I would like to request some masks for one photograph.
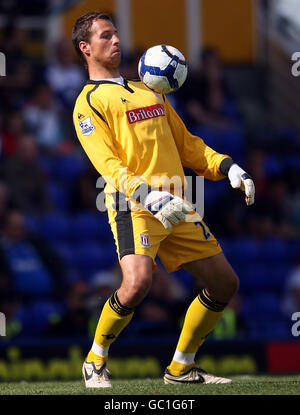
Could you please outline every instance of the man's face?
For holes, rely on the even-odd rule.
[[[121,60],[121,52],[119,46],[120,41],[118,37],[116,28],[109,20],[99,19],[93,22],[91,29],[91,36],[89,42],[81,42],[80,48],[91,62],[98,62],[102,66],[109,69],[113,69],[117,68],[120,64]]]

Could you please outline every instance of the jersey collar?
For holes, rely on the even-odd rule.
[[[86,85],[99,85],[97,86],[104,84],[109,84],[116,85],[120,86],[124,88],[130,92],[133,93],[134,91],[128,86],[128,82],[124,77],[124,85],[122,85],[119,83],[108,80],[103,80],[105,79],[99,80],[88,80],[86,83]]]

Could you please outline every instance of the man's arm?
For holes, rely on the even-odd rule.
[[[166,113],[169,123],[183,166],[194,170],[198,175],[210,180],[219,180],[225,177],[222,173],[219,168],[222,161],[227,158],[231,158],[228,155],[220,154],[205,144],[201,138],[190,133],[177,113],[169,103],[166,97],[164,97],[165,103]]]

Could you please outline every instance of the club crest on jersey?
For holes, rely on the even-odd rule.
[[[150,247],[150,243],[149,236],[148,234],[140,233],[140,244],[146,247]]]
[[[88,117],[81,121],[79,121],[79,125],[81,129],[82,133],[84,136],[88,136],[95,130],[95,126],[93,125],[91,121],[91,117]]]
[[[132,110],[126,112],[127,117],[130,124],[137,122],[162,116],[165,116],[164,106],[161,104],[156,104],[151,106],[139,108]]]

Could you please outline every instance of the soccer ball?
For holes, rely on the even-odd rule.
[[[150,48],[141,56],[138,66],[138,73],[140,78],[144,83],[147,86],[154,91],[161,94],[167,94],[175,91],[181,87],[185,81],[187,76],[187,64],[185,58],[181,52],[174,47],[166,45],[158,45]]]

